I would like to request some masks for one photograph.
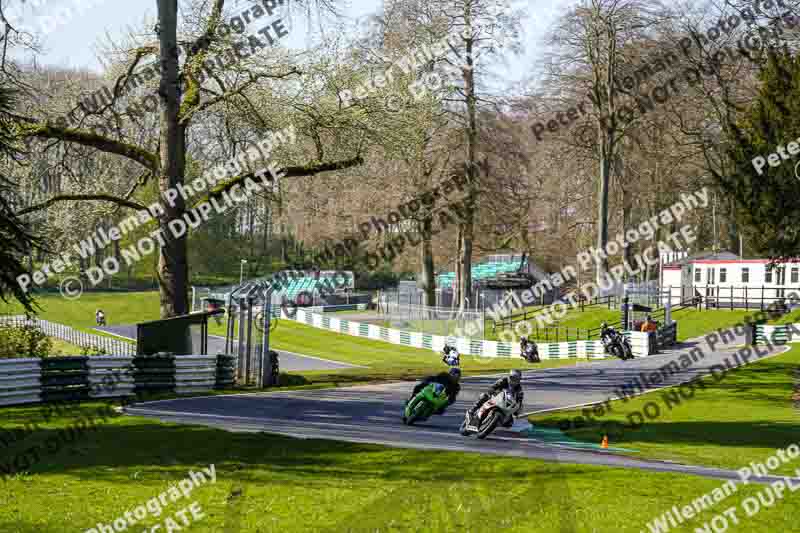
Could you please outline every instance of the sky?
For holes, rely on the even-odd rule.
[[[97,59],[98,44],[107,38],[118,39],[134,28],[141,28],[146,20],[148,26],[155,21],[156,9],[156,0],[3,0],[6,15],[12,24],[38,28],[45,51],[36,60],[41,65],[56,65],[87,68],[102,73],[102,63]],[[498,67],[497,72],[510,84],[526,79],[542,52],[539,40],[560,13],[576,0],[520,0],[515,4],[528,12],[528,18],[522,21],[524,53],[520,56],[510,58],[507,65]],[[381,0],[351,0],[347,3],[339,1],[346,22],[355,24],[358,20],[378,11],[382,4]],[[302,47],[307,40],[307,28],[304,22],[295,20],[287,44],[292,47]],[[245,7],[252,4],[253,0],[235,0],[229,5]],[[178,0],[179,8],[186,3],[182,0]]]

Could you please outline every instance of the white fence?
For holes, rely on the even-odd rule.
[[[19,327],[26,325],[39,327],[46,335],[57,338],[83,348],[92,349],[102,349],[105,353],[117,355],[136,355],[136,345],[104,336],[86,333],[64,325],[40,319],[30,319],[21,315],[16,316],[0,316],[0,325]]]
[[[508,343],[449,336],[434,335],[416,331],[405,331],[323,315],[299,308],[293,317],[287,317],[285,313],[281,316],[311,326],[347,335],[373,339],[400,345],[432,350],[439,353],[447,342],[454,344],[461,354],[488,357],[520,357],[519,343]],[[598,340],[578,340],[566,342],[537,343],[540,359],[557,359],[580,358],[597,359],[607,357],[602,342]],[[639,357],[651,355],[647,333],[632,331],[624,333],[630,338],[633,355]]]

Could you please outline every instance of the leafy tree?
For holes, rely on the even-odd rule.
[[[760,86],[757,96],[739,122],[731,126],[729,134],[731,141],[728,153],[737,172],[717,177],[723,190],[734,197],[738,205],[737,216],[742,223],[759,229],[751,234],[751,245],[760,252],[774,259],[800,257],[800,229],[797,224],[800,214],[800,181],[797,176],[795,157],[788,152],[789,143],[800,137],[800,124],[796,121],[800,113],[800,58],[786,51],[774,49],[769,52],[768,59],[759,76]],[[765,160],[759,173],[754,158],[766,158],[781,149],[789,158],[774,168]]]
[[[28,311],[32,311],[32,300],[31,295],[23,290],[16,280],[19,276],[28,273],[22,261],[25,256],[38,241],[29,231],[23,223],[14,213],[12,199],[14,194],[15,184],[5,176],[0,175],[0,297],[6,303],[10,297],[18,300]],[[17,153],[14,144],[14,135],[10,123],[8,115],[14,105],[14,94],[12,90],[6,87],[0,87],[0,155],[8,159],[15,159]]]

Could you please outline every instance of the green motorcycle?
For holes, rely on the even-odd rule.
[[[445,387],[439,383],[430,383],[425,387],[409,401],[405,405],[403,420],[404,424],[411,425],[416,422],[423,421],[440,409],[448,405],[449,399]]]

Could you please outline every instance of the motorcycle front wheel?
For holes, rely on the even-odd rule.
[[[477,434],[477,439],[483,439],[492,433],[496,427],[500,420],[501,416],[497,411],[493,411],[489,416],[485,423],[479,426],[479,430]]]
[[[465,419],[462,423],[459,431],[462,436],[467,436],[469,435],[469,431],[467,429],[467,422],[466,417]]]

